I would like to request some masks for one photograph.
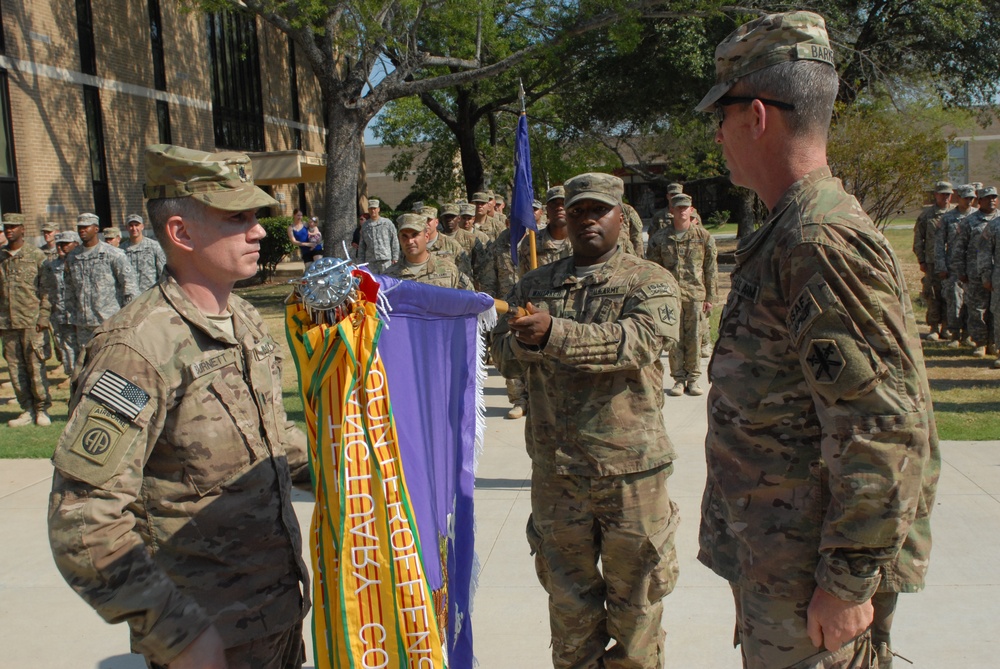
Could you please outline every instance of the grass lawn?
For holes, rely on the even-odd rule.
[[[924,350],[940,438],[948,440],[990,440],[1000,438],[1000,370],[992,370],[992,360],[974,359],[969,349],[948,349],[944,343],[925,343]],[[0,458],[50,458],[66,420],[68,391],[53,387],[64,379],[53,358],[48,364],[53,404],[50,415],[54,423],[48,428],[26,427],[15,430],[6,427],[5,422],[18,416],[21,410],[15,405],[5,403],[14,396],[10,387],[0,388]],[[294,365],[288,358],[284,332],[283,301],[291,289],[286,283],[237,290],[238,294],[249,300],[260,310],[273,337],[287,353],[283,371],[283,387],[285,406],[290,418],[303,427],[303,407],[299,396]],[[926,308],[920,296],[920,272],[912,252],[912,229],[895,227],[912,221],[893,221],[885,233],[901,262],[919,323],[923,323]],[[719,318],[729,287],[728,270],[720,271],[720,299],[711,316],[713,338],[717,336]],[[8,379],[6,364],[0,358],[0,380]],[[735,249],[735,241],[726,243]]]

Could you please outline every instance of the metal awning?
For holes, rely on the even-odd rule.
[[[254,152],[248,154],[252,161],[254,181],[257,185],[279,185],[305,183],[324,183],[326,173],[326,155],[299,150],[289,150],[288,151]]]

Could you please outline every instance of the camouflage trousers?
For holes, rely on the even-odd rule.
[[[527,389],[523,377],[506,379],[506,389],[509,402],[513,405],[519,405],[523,407],[527,407]]]
[[[989,306],[990,292],[986,290],[979,281],[973,279],[964,286],[964,303],[967,315],[967,330],[968,336],[981,346],[986,344],[988,339],[987,310]]]
[[[65,373],[68,377],[72,376],[76,358],[77,345],[76,328],[74,325],[52,323],[50,327],[53,341],[64,369]]]
[[[807,632],[807,610],[811,599],[783,598],[760,594],[749,589],[732,584],[736,610],[736,623],[734,643],[741,651],[744,669],[880,669],[870,629],[836,651],[819,650],[813,645]]]
[[[701,339],[699,335],[699,327],[703,302],[699,301],[691,302],[686,301],[681,303],[680,328],[680,338],[676,345],[669,353],[670,372],[673,379],[681,382],[697,380],[701,375],[700,351],[701,345]]]
[[[18,402],[22,411],[29,411],[37,413],[47,411],[51,405],[51,399],[48,389],[45,365],[44,340],[41,333],[32,328],[24,329],[8,329],[0,330],[0,338],[2,338],[3,356],[7,363],[12,385]]]
[[[711,336],[710,312],[702,311],[699,327],[701,335],[701,346],[704,348],[708,348],[712,347]]]
[[[929,263],[927,266],[927,272],[922,275],[922,295],[927,306],[926,321],[932,328],[942,324],[945,312],[945,305],[942,288],[942,281],[936,274],[933,265]]]
[[[370,272],[374,274],[383,274],[389,267],[393,265],[393,260],[372,260],[367,262],[367,267]]]
[[[674,538],[679,519],[677,507],[669,498],[666,484],[674,466],[668,465],[648,471],[609,477],[561,476],[533,469],[531,498],[532,512],[525,529],[539,580],[548,594],[553,666],[557,669],[660,669],[663,665],[662,599],[673,590],[678,574]],[[616,643],[606,650],[610,639]]]
[[[1000,283],[996,283],[1000,277],[994,277],[993,289],[989,293],[989,311],[987,315],[988,320],[987,323],[990,326],[989,335],[991,343],[996,344],[1000,341]]]
[[[964,291],[961,282],[955,277],[949,277],[942,280],[942,294],[945,306],[945,313],[943,321],[948,330],[956,338],[963,329],[962,316],[962,309],[964,301]]]
[[[245,644],[225,649],[227,669],[301,669],[306,659],[302,631],[302,625],[300,621],[289,629]],[[166,665],[161,665],[147,661],[147,666],[151,669],[167,669]]]

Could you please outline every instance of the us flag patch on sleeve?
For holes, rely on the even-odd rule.
[[[88,394],[103,405],[130,420],[134,421],[151,397],[140,388],[114,372],[106,370],[90,390]]]

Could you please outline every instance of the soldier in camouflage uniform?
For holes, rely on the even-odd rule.
[[[995,187],[983,190],[983,194],[980,198],[981,210],[992,209],[992,216],[982,230],[978,253],[978,270],[981,283],[990,296],[989,307],[990,320],[986,322],[990,330],[990,340],[995,346],[1000,340],[1000,215],[997,211],[997,191]],[[993,368],[1000,369],[1000,356],[993,363]]]
[[[112,227],[106,228],[102,230],[102,235],[104,242],[115,248],[119,248],[121,243],[121,230],[113,225]]]
[[[711,310],[717,294],[717,252],[714,238],[701,226],[695,225],[691,218],[691,197],[685,194],[677,194],[671,198],[672,221],[670,227],[660,230],[650,239],[648,259],[667,269],[677,280],[681,291],[680,342],[670,353],[669,359],[671,375],[675,382],[668,395],[679,396],[685,393],[696,396],[704,394],[697,382],[701,375],[701,338],[699,334],[703,315]]]
[[[130,214],[126,219],[126,227],[130,238],[122,244],[121,248],[125,253],[136,277],[137,289],[139,293],[143,292],[156,284],[166,265],[166,257],[159,242],[144,235],[144,222],[142,217],[136,214]]]
[[[459,205],[458,223],[460,230],[456,230],[456,239],[461,243],[468,253],[473,272],[473,278],[478,277],[483,270],[483,265],[488,262],[487,252],[491,239],[486,233],[476,228],[474,224],[476,205],[468,203]]]
[[[942,216],[935,238],[934,267],[942,286],[942,293],[946,308],[944,321],[951,341],[948,348],[957,348],[961,346],[961,334],[964,329],[962,320],[963,298],[963,287],[952,265],[951,258],[961,229],[966,223],[965,218],[976,210],[971,206],[975,198],[975,192],[971,185],[964,185],[956,188],[957,206]],[[966,342],[971,345],[971,339]]]
[[[607,174],[583,174],[565,182],[567,219],[574,255],[529,272],[515,285],[510,302],[527,309],[528,315],[503,318],[494,331],[492,354],[499,370],[507,378],[526,375],[529,406],[524,437],[532,462],[531,511],[526,530],[539,579],[548,594],[554,668],[601,667],[609,669],[657,669],[663,666],[662,600],[675,585],[678,569],[673,541],[679,515],[666,490],[675,451],[663,424],[663,370],[660,353],[677,343],[678,286],[668,271],[621,251],[618,238],[623,229],[622,180]]]
[[[91,213],[83,213],[78,217],[76,230],[83,243],[66,256],[66,305],[70,322],[76,327],[77,351],[75,357],[79,360],[83,348],[91,339],[97,327],[117,312],[138,294],[134,274],[123,252],[101,241],[98,236],[98,217]]]
[[[39,273],[46,260],[45,253],[34,245],[24,243],[24,215],[17,213],[4,213],[3,226],[7,242],[0,250],[0,340],[16,399],[22,411],[20,416],[7,422],[10,427],[21,427],[34,423],[40,426],[51,425],[47,412],[51,404],[45,366],[46,359],[43,334],[49,326],[50,305],[47,294],[40,289]]]
[[[382,273],[391,265],[399,260],[400,254],[396,228],[390,220],[380,216],[380,201],[372,198],[369,202],[369,220],[362,226],[357,258],[359,263],[367,263],[370,271],[376,274]]]
[[[453,237],[439,233],[439,223],[437,209],[429,206],[422,206],[418,213],[426,217],[428,236],[427,250],[437,257],[448,260],[456,265],[460,271],[467,276],[471,276],[471,262],[468,255],[460,244]]]
[[[403,256],[400,260],[385,271],[385,275],[396,278],[410,280],[435,286],[468,290],[473,290],[472,281],[463,273],[459,271],[456,265],[445,257],[437,256],[428,251],[427,217],[422,214],[408,213],[400,216],[397,221],[399,241]]]
[[[481,232],[488,238],[483,244],[487,244],[497,237],[504,228],[493,215],[490,193],[485,192],[475,192],[469,202],[474,206],[474,218],[472,228]]]
[[[301,622],[309,607],[307,569],[301,558],[301,537],[291,501],[287,425],[282,401],[279,350],[254,307],[231,293],[234,283],[257,273],[255,250],[266,233],[256,220],[255,210],[277,203],[254,184],[249,157],[232,151],[212,154],[166,145],[147,146],[145,192],[151,224],[168,257],[167,269],[156,288],[147,291],[102,325],[90,345],[70,403],[70,418],[53,455],[55,470],[49,508],[49,536],[55,562],[68,583],[107,621],[129,623],[132,650],[143,655],[150,667],[253,667],[263,669],[297,669],[304,662]]]
[[[934,269],[935,239],[941,218],[953,208],[950,203],[953,189],[949,182],[943,181],[935,183],[934,196],[935,203],[925,208],[917,218],[914,228],[913,252],[917,258],[922,274],[922,295],[927,305],[926,322],[931,328],[926,338],[929,342],[941,339],[946,307],[943,296],[941,281]]]
[[[997,209],[997,192],[995,187],[978,189],[979,209],[970,214],[965,220],[965,225],[961,226],[955,242],[951,265],[962,283],[964,290],[964,304],[966,311],[968,337],[973,341],[976,347],[972,354],[976,357],[985,357],[989,338],[988,312],[990,300],[990,292],[986,290],[981,279],[982,274],[979,269],[980,249],[984,240],[983,234],[988,224],[1000,215]]]
[[[41,227],[44,240],[44,244],[40,248],[46,256],[47,261],[57,257],[58,251],[56,241],[56,236],[59,231],[59,227],[55,223],[49,222],[44,222]]]
[[[66,305],[65,274],[65,258],[80,242],[77,232],[63,231],[56,234],[57,257],[44,262],[40,275],[40,287],[47,297],[51,308],[49,322],[53,341],[67,378],[56,387],[61,389],[68,388],[75,366],[77,346],[76,341],[76,327],[70,323]]]
[[[546,205],[549,217],[549,225],[536,235],[536,251],[537,267],[541,267],[572,255],[572,247],[569,238],[566,215],[564,204],[565,196],[564,187],[558,186],[548,190],[546,194]],[[530,241],[527,236],[518,244],[518,266],[517,270],[518,278],[523,277],[530,269]]]
[[[731,288],[711,363],[706,446],[708,478],[703,499],[699,559],[732,585],[737,613],[737,635],[746,668],[886,667],[892,659],[889,631],[898,593],[922,589],[930,553],[930,517],[940,468],[937,434],[916,323],[899,263],[887,241],[827,167],[826,140],[839,82],[823,17],[807,11],[765,15],[738,28],[716,48],[717,83],[696,108],[715,112],[720,124],[717,133],[734,184],[753,189],[772,212],[762,226],[739,243]]]
[[[627,232],[620,241],[624,251],[640,258],[644,258],[643,225],[642,220],[636,209],[629,204],[623,202],[622,206],[625,223],[628,227]]]

